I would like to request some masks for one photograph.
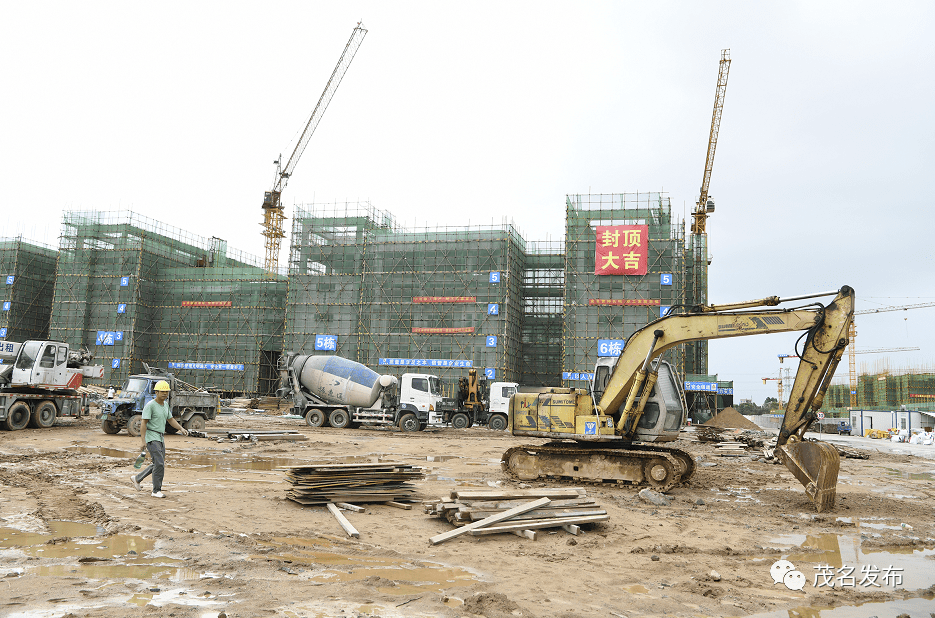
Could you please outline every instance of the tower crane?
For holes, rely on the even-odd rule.
[[[720,61],[713,112],[707,149],[704,173],[699,195],[692,216],[690,247],[686,253],[691,253],[691,276],[688,283],[685,287],[686,297],[690,304],[707,304],[708,281],[707,270],[709,265],[706,228],[706,220],[710,213],[714,213],[714,201],[710,198],[708,193],[726,92],[730,63],[729,49],[722,49]],[[696,342],[686,346],[682,369],[684,373],[707,373],[707,342]]]
[[[693,219],[691,230],[692,234],[706,234],[706,220],[710,213],[714,212],[714,201],[710,200],[708,194],[724,101],[726,93],[730,63],[730,49],[722,49],[721,54],[714,106],[703,178],[698,199],[692,215]]]
[[[848,330],[848,340],[849,374],[850,398],[851,408],[857,408],[857,380],[855,354],[862,352],[855,350],[856,328],[856,322],[855,320],[850,323]],[[897,306],[889,306],[872,309],[868,309],[854,312],[855,315],[866,314],[874,314],[878,313],[931,307],[935,307],[935,302],[930,302],[926,303],[921,303]],[[900,349],[897,351],[909,351],[912,349]]]
[[[284,217],[281,196],[295,167],[356,53],[367,31],[359,21],[347,43],[342,54],[292,153],[283,167],[281,154],[275,162],[276,172],[272,188],[264,193],[263,207],[264,217],[262,235],[266,238],[265,246],[266,250],[265,267],[270,274],[277,270],[281,241],[284,237],[283,228]]]

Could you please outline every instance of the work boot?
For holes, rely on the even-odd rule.
[[[157,498],[165,498],[165,495],[160,491],[155,491],[151,493],[151,496]]]

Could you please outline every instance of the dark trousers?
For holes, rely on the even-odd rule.
[[[152,459],[152,463],[136,477],[137,481],[141,482],[152,473],[153,479],[153,492],[157,492],[161,491],[165,468],[165,444],[161,441],[155,440],[147,443],[147,447]]]

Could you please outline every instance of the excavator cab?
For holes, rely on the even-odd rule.
[[[659,374],[637,424],[633,440],[641,442],[669,442],[677,440],[680,429],[685,420],[687,408],[676,370],[666,361],[658,359],[653,362],[653,372]],[[592,386],[592,399],[596,408],[603,396],[612,374],[617,357],[601,357],[597,359]],[[606,410],[605,414],[612,415],[615,425],[619,420],[625,404],[621,404],[619,410]]]

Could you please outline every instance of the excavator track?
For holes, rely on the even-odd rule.
[[[658,491],[665,491],[690,477],[694,471],[694,462],[688,453],[679,449],[643,444],[628,444],[626,448],[603,448],[584,443],[552,442],[541,445],[526,445],[510,448],[502,455],[501,468],[512,477],[524,481],[542,478],[565,478],[581,481],[627,483],[638,486],[647,486]]]

